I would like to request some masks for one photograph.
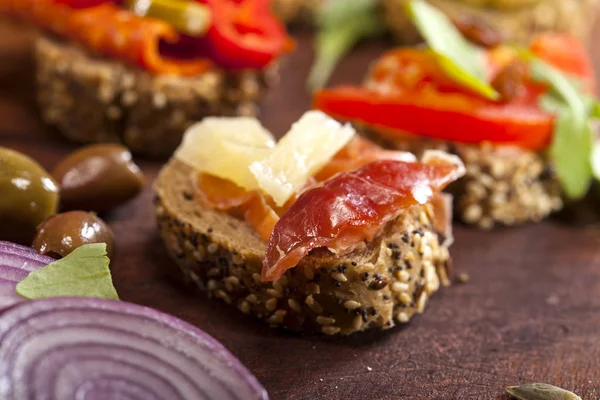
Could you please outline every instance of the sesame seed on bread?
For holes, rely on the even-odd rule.
[[[43,119],[50,125],[57,127],[59,132],[69,139],[81,143],[122,142],[135,153],[153,157],[169,157],[180,142],[183,134],[190,125],[207,116],[255,115],[258,110],[258,102],[269,86],[278,79],[277,64],[263,70],[247,70],[236,72],[213,70],[196,77],[158,76],[116,60],[94,56],[77,45],[47,37],[40,37],[35,43],[36,75],[38,99]]]
[[[435,232],[432,204],[415,206],[387,225],[378,237],[349,254],[337,256],[324,249],[318,249],[303,259],[298,266],[288,271],[277,282],[262,282],[260,276],[266,244],[247,223],[228,214],[211,209],[203,205],[194,197],[194,169],[173,158],[162,170],[154,184],[156,217],[160,233],[171,257],[186,280],[195,283],[200,290],[272,325],[296,331],[346,335],[371,328],[388,329],[399,323],[406,323],[416,314],[423,312],[427,300],[440,286],[448,283],[449,241],[444,239],[448,232]]]

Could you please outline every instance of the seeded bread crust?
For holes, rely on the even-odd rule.
[[[448,187],[448,191],[454,195],[454,215],[464,223],[475,225],[483,229],[490,229],[497,225],[513,225],[539,221],[562,208],[561,187],[553,168],[544,155],[511,146],[493,146],[490,142],[473,145],[452,143],[421,138],[406,140],[384,140],[377,132],[363,127],[361,131],[364,135],[386,147],[413,152],[419,157],[426,149],[439,149],[456,155],[462,159],[466,168],[466,174]]]
[[[504,37],[510,41],[526,44],[533,34],[541,32],[564,32],[569,33],[583,40],[588,40],[599,8],[600,0],[493,0],[427,0],[432,4],[448,15],[454,18],[466,15],[472,16],[501,33]],[[419,41],[419,35],[407,18],[404,9],[404,5],[408,0],[382,0],[382,6],[385,22],[398,40],[404,43],[413,43]]]
[[[350,254],[338,258],[325,250],[313,252],[295,268],[287,271],[279,281],[271,283],[261,282],[260,275],[266,245],[251,227],[241,220],[201,205],[194,197],[193,177],[194,170],[173,158],[162,170],[154,185],[155,195],[155,209],[159,230],[168,251],[186,280],[194,283],[211,297],[220,299],[246,313],[264,320],[273,326],[279,326],[296,331],[346,335],[371,328],[388,329],[399,323],[406,323],[416,314],[423,312],[427,300],[440,286],[448,284],[449,255],[447,244],[441,245],[432,224],[433,208],[430,204],[415,207],[388,225],[381,236]]]
[[[302,22],[309,23],[313,22],[318,9],[324,0],[272,0],[271,3],[275,13],[283,22],[288,23]]]
[[[217,115],[231,116],[240,115],[255,115],[258,111],[257,103],[267,89],[278,77],[277,64],[263,71],[250,70],[234,73],[217,70],[208,72],[196,77],[157,76],[117,61],[95,57],[77,46],[49,38],[43,37],[37,40],[35,47],[37,70],[36,76],[38,92],[38,100],[43,118],[49,125],[53,125],[68,139],[81,143],[122,142],[135,153],[152,157],[169,157],[180,142],[184,132],[190,125],[206,116]]]

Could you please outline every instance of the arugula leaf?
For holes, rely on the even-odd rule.
[[[377,0],[327,0],[320,9],[317,21],[320,28],[315,43],[316,57],[309,76],[308,85],[312,91],[325,85],[337,64],[361,39],[378,34],[383,31],[383,25],[376,10]]]
[[[594,137],[589,123],[590,115],[596,112],[596,102],[583,95],[578,91],[577,84],[565,74],[547,63],[531,55],[528,55],[532,79],[550,84],[551,93],[544,96],[540,99],[540,107],[545,110],[556,114],[556,118],[553,139],[549,151],[550,156],[567,197],[574,200],[584,197],[588,190],[593,176],[591,160],[594,141]]]
[[[118,295],[112,283],[105,243],[83,245],[67,256],[31,273],[16,286],[17,293],[26,298],[33,299],[68,296],[79,297],[92,297],[118,300]]]
[[[435,54],[441,67],[448,75],[452,79],[484,97],[495,100],[501,96],[486,80],[486,64],[483,50],[466,40],[446,15],[434,7],[421,0],[413,0],[407,3],[407,13],[431,49]]]
[[[593,146],[592,152],[591,159],[592,170],[595,178],[600,181],[600,141],[596,141]]]

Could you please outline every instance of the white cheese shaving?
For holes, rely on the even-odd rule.
[[[336,153],[346,145],[355,134],[355,130],[349,124],[343,125],[320,111],[309,111],[294,124],[291,129],[279,142],[273,151],[263,159],[252,163],[250,169],[261,189],[272,197],[277,205],[281,206],[304,186],[308,179],[328,163]]]
[[[190,127],[185,134],[182,142],[175,153],[175,158],[191,166],[197,170],[220,178],[229,180],[241,187],[248,190],[253,190],[259,188],[256,180],[248,168],[251,163],[263,159],[269,155],[275,146],[274,137],[255,118],[243,117],[228,118],[222,117],[209,117]]]

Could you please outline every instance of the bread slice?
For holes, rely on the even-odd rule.
[[[463,222],[476,225],[484,230],[499,225],[514,225],[534,221],[539,221],[562,208],[561,185],[551,164],[545,155],[512,146],[495,146],[488,142],[475,145],[454,143],[424,138],[412,138],[405,140],[388,140],[372,129],[361,127],[360,130],[365,136],[387,148],[409,151],[420,157],[425,150],[438,149],[456,155],[462,159],[466,168],[466,174],[447,188],[454,198],[454,215]]]
[[[258,111],[258,102],[267,89],[278,77],[277,64],[265,70],[248,70],[237,72],[214,70],[195,77],[157,76],[119,61],[94,56],[76,45],[46,37],[40,37],[35,44],[36,76],[39,104],[44,120],[49,124],[57,127],[59,132],[69,139],[79,143],[122,142],[137,154],[165,158],[170,156],[180,142],[183,134],[190,125],[206,116],[216,115],[220,116],[255,115]]]
[[[406,323],[416,314],[423,312],[427,300],[440,286],[448,284],[449,247],[448,232],[435,232],[432,204],[414,207],[387,225],[380,236],[353,253],[338,257],[325,250],[314,251],[295,268],[287,271],[280,280],[272,283],[261,282],[260,275],[266,244],[248,224],[227,214],[202,206],[194,196],[194,170],[173,158],[162,170],[154,184],[155,196],[154,204],[159,230],[168,251],[186,279],[194,283],[211,297],[220,299],[236,307],[243,312],[264,320],[273,326],[279,326],[296,331],[346,335],[371,328],[388,329],[399,323]]]
[[[533,34],[541,32],[562,32],[569,33],[585,41],[589,39],[593,25],[598,13],[599,0],[458,0],[426,0],[451,17],[472,16],[501,33],[508,41],[526,44]],[[419,36],[416,30],[406,17],[404,5],[408,0],[382,0],[382,8],[386,24],[397,38],[404,43],[413,43],[419,40]]]

